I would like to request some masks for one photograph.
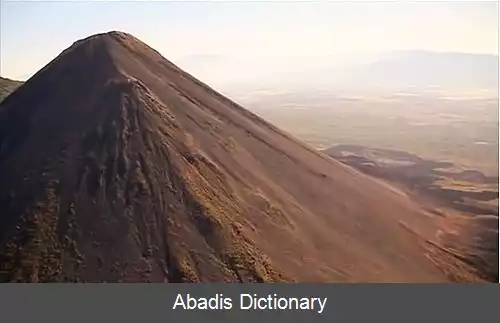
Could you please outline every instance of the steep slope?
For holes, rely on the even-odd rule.
[[[436,247],[433,241],[437,228],[432,218],[409,200],[379,183],[309,148],[216,92],[176,67],[151,48],[130,35],[112,31],[78,41],[56,58],[4,101],[0,110],[0,281],[235,281],[363,281],[436,282],[454,280],[477,280],[471,268]]]
[[[479,171],[470,169],[458,171],[453,163],[424,159],[416,155],[402,151],[375,148],[356,145],[338,145],[329,148],[324,151],[329,156],[364,173],[387,182],[391,185],[407,194],[415,201],[430,211],[439,216],[440,227],[439,240],[449,253],[456,255],[465,261],[473,265],[482,276],[489,281],[498,282],[498,257],[499,253],[498,236],[498,177],[487,176]]]
[[[22,85],[22,82],[0,77],[0,102],[12,92],[21,85]]]

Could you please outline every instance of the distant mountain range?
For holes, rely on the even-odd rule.
[[[415,88],[470,89],[498,89],[498,56],[492,55],[467,54],[461,53],[440,53],[421,51],[410,51],[406,52],[396,52],[381,56],[379,60],[363,65],[346,68],[340,80],[352,86],[375,86],[395,88],[402,87]]]
[[[209,83],[217,86],[221,89],[238,86],[247,87],[276,88],[289,87],[305,89],[327,88],[368,89],[410,89],[416,91],[436,90],[449,91],[473,91],[484,90],[498,92],[498,55],[455,53],[447,53],[424,51],[395,51],[385,53],[344,55],[344,57],[324,56],[313,57],[235,58],[218,55],[197,55],[187,56],[175,62],[189,72],[204,78]]]

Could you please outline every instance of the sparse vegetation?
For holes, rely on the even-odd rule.
[[[24,83],[22,82],[13,80],[1,77],[0,78],[0,102],[2,101],[11,93],[16,89]]]
[[[111,32],[90,37],[75,44],[37,74],[36,81],[23,86],[21,95],[11,96],[0,119],[0,280],[34,282],[57,281],[108,282],[204,282],[383,281],[403,280],[417,282],[460,280],[471,273],[468,268],[456,266],[444,255],[437,253],[430,260],[412,232],[433,235],[438,227],[432,218],[426,216],[420,205],[394,194],[388,187],[344,167],[277,129],[179,69],[141,41],[125,33]],[[451,266],[453,275],[436,268],[435,260],[439,265]],[[397,219],[407,224],[411,232],[398,225]]]
[[[5,281],[32,282],[59,281],[63,272],[63,265],[62,260],[64,251],[60,239],[56,232],[58,209],[58,200],[53,188],[48,188],[45,193],[32,209],[27,211],[23,216],[20,223],[16,226],[16,230],[0,253],[2,268],[0,276],[0,280]]]

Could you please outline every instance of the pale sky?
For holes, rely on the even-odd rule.
[[[366,53],[399,50],[422,50],[448,52],[498,54],[498,2],[411,2],[407,1],[389,2],[213,2],[123,1],[56,1],[50,2],[1,0],[0,35],[0,75],[16,79],[25,79],[41,68],[64,49],[77,40],[96,33],[114,30],[129,32],[161,52],[166,58],[175,61],[196,54],[215,54],[227,57],[267,57],[288,58],[298,56],[317,56],[340,57],[344,53]]]

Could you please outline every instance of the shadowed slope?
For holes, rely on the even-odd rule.
[[[432,218],[406,198],[377,182],[314,151],[227,99],[176,67],[151,48],[128,34],[112,32],[90,37],[75,43],[3,102],[0,111],[0,224],[0,280],[5,281],[237,281],[400,281],[429,282],[477,279],[471,269],[451,258],[432,242],[437,228]]]

